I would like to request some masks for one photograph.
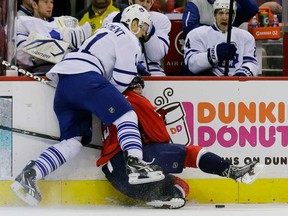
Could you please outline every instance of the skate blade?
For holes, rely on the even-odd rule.
[[[256,179],[260,173],[262,173],[265,166],[265,165],[258,163],[257,162],[253,168],[252,172],[249,172],[244,175],[240,180],[240,182],[242,182],[248,184],[252,184]]]
[[[15,181],[10,187],[13,192],[22,200],[26,203],[31,206],[37,206],[39,202],[33,197],[30,195],[26,193],[25,192],[23,187],[19,182]]]
[[[132,173],[128,175],[129,179],[129,184],[134,184],[132,185],[139,184],[143,184],[147,183],[156,182],[164,179],[165,177],[162,171],[157,171],[155,172],[149,173],[147,177],[142,178],[138,178],[140,177],[140,174],[138,173]]]
[[[159,208],[172,209],[178,209],[184,207],[186,203],[185,199],[181,198],[173,198],[169,201],[156,200],[149,202],[146,203],[146,204],[155,208]]]

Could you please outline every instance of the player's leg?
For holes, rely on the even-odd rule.
[[[189,186],[184,180],[179,177],[170,174],[168,175],[167,175],[165,179],[170,179],[170,182],[166,181],[166,185],[165,190],[162,191],[162,194],[157,197],[151,197],[149,202],[145,204],[155,207],[153,208],[163,208],[176,209],[184,207],[186,203],[186,199],[189,194]]]
[[[56,91],[54,103],[54,109],[59,122],[61,135],[61,142],[51,146],[42,153],[40,155],[35,161],[30,161],[23,170],[16,178],[14,183],[11,185],[11,189],[24,201],[30,205],[37,205],[42,199],[41,194],[37,186],[37,180],[41,179],[57,169],[62,165],[76,156],[80,152],[82,145],[80,141],[82,136],[91,138],[91,134],[90,130],[91,126],[91,113],[84,110],[75,109],[71,103],[65,99],[68,98],[63,87],[61,79],[60,79],[58,87]],[[63,85],[65,89],[67,86]]]
[[[185,197],[188,193],[187,184],[183,180],[177,179],[171,175],[167,175],[165,179],[160,181],[147,184],[139,184],[135,185],[129,184],[127,175],[125,175],[126,161],[121,151],[111,159],[109,163],[103,166],[102,169],[105,175],[108,180],[113,186],[117,190],[126,195],[137,200],[146,201],[148,205],[158,208],[180,208],[184,206],[186,202]]]
[[[90,73],[86,75],[89,76],[90,83],[88,83],[87,96],[83,95],[83,97],[87,99],[86,104],[86,108],[94,114],[107,126],[114,124],[117,129],[117,135],[120,147],[125,154],[127,161],[126,167],[129,178],[129,182],[132,184],[139,184],[152,182],[162,180],[164,176],[160,167],[156,165],[148,163],[143,160],[142,143],[138,126],[138,121],[136,113],[133,110],[130,104],[116,88],[108,81],[103,77],[96,73]]]
[[[206,173],[215,174],[224,177],[232,178],[238,182],[243,182],[247,184],[253,183],[257,177],[263,170],[264,166],[258,162],[251,162],[246,165],[239,167],[232,165],[230,161],[226,160],[219,156],[213,153],[209,152],[202,148],[198,146],[187,146],[176,144],[166,144],[162,143],[160,144],[150,144],[145,146],[143,150],[145,158],[143,159],[148,160],[155,158],[154,163],[162,167],[164,173],[181,173],[183,169],[187,167],[198,168]]]
[[[185,167],[189,167],[198,168],[202,171],[206,173],[218,175],[224,177],[232,178],[238,182],[242,182],[248,184],[250,184],[254,182],[259,174],[263,171],[264,165],[260,164],[259,162],[253,161],[241,167],[233,166],[230,161],[224,159],[216,154],[207,151],[198,146],[186,146],[187,155],[185,161]]]
[[[141,141],[137,123],[138,122],[136,113],[133,111],[129,111],[123,115],[119,118],[113,123],[117,129],[117,135],[120,147],[124,151],[124,155],[127,160],[126,165],[127,173],[129,177],[129,184],[140,184],[153,182],[158,181],[164,179],[164,176],[161,168],[157,165],[147,162],[143,160],[142,143]]]
[[[34,206],[41,202],[42,198],[40,191],[37,185],[37,181],[48,175],[57,169],[66,162],[71,159],[80,152],[81,145],[80,141],[76,138],[70,138],[72,139],[65,140],[46,149],[35,161],[33,160],[29,161],[22,171],[15,179],[14,183],[10,186],[17,196],[29,205]]]
[[[152,199],[147,204],[157,208],[180,208],[184,206],[186,202],[186,198],[189,193],[189,186],[183,179],[174,176],[168,173],[182,173],[184,165],[186,155],[186,151],[185,146],[180,144],[162,143],[151,143],[143,147],[144,160],[154,160],[153,163],[157,164],[162,167],[164,173],[168,175],[173,181],[166,185],[166,189],[162,193],[160,197],[159,195],[156,199]]]

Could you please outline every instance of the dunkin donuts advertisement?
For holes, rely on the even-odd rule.
[[[157,87],[153,84],[153,92],[148,92],[150,82],[145,89],[145,94],[157,108],[161,108],[167,111],[167,115],[165,117],[167,129],[169,133],[171,142],[186,145],[197,145],[228,159],[235,165],[243,165],[253,160],[257,160],[266,165],[268,171],[264,176],[275,177],[288,177],[288,172],[281,170],[288,165],[288,103],[287,99],[281,92],[285,86],[280,84],[274,85],[273,89],[269,88],[269,81],[249,81],[245,82],[233,81],[175,81],[169,83],[168,87],[166,82],[157,82]],[[219,88],[219,82],[221,82],[221,88]]]

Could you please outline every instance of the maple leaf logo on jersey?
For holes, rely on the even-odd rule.
[[[236,53],[234,59],[229,61],[229,68],[234,68],[237,66],[235,66],[238,62],[239,64],[239,55],[240,54]],[[225,67],[225,60],[221,61],[217,64],[220,65],[218,66]]]

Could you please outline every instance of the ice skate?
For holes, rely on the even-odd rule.
[[[251,184],[255,181],[259,174],[263,171],[264,167],[264,165],[256,161],[254,161],[242,167],[238,167],[231,165],[228,171],[227,177],[235,180],[238,182],[242,183]]]
[[[161,168],[157,165],[150,164],[146,162],[135,157],[129,156],[128,155],[126,166],[127,172],[129,179],[129,183],[132,184],[140,184],[154,182],[162,180],[165,178]]]
[[[168,209],[178,209],[184,207],[186,203],[186,200],[183,198],[169,198],[171,199],[163,200],[156,200],[149,202],[146,203],[146,204],[155,208]]]
[[[31,168],[35,165],[35,161],[30,161],[23,170],[16,178],[14,183],[10,186],[11,190],[21,199],[28,204],[32,206],[36,206],[42,199],[41,195],[38,188],[36,184],[36,171]]]
[[[186,203],[186,201],[185,197],[188,196],[189,192],[189,186],[186,182],[181,179],[177,177],[175,177],[174,186],[172,186],[173,195],[164,197],[162,199],[156,200],[151,201],[146,203],[146,204],[155,208],[170,209],[178,209],[184,207]]]

